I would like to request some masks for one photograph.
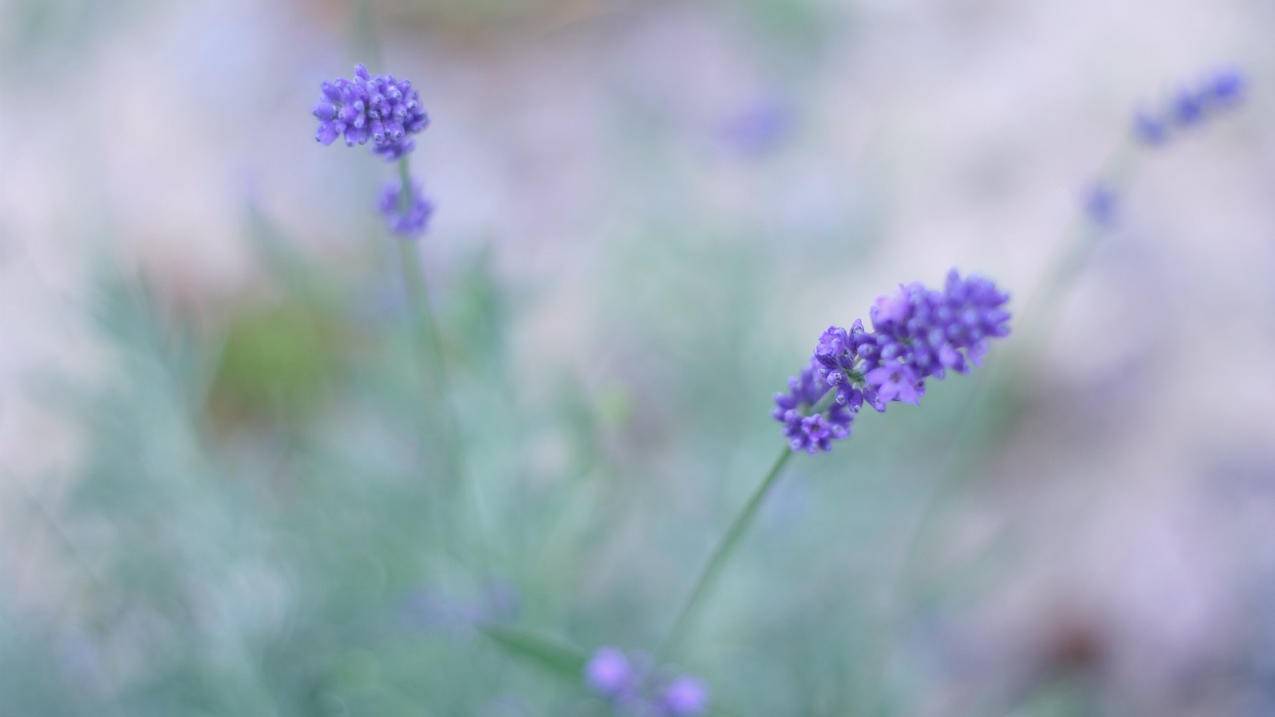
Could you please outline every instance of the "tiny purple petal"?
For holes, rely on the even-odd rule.
[[[330,122],[324,122],[319,127],[316,134],[316,140],[324,145],[330,145],[340,133],[334,124]]]

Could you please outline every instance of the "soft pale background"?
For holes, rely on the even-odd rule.
[[[698,556],[762,467],[768,448],[741,448],[727,461],[685,457],[697,434],[658,398],[680,388],[685,337],[714,332],[724,312],[751,310],[743,333],[721,339],[743,357],[722,371],[767,382],[738,387],[740,404],[757,412],[743,441],[763,440],[768,400],[826,324],[847,322],[897,281],[937,282],[951,264],[997,278],[1024,303],[1077,226],[1081,193],[1126,138],[1130,111],[1229,63],[1250,73],[1246,107],[1138,160],[1123,194],[1120,221],[1044,326],[1017,325],[1028,360],[1027,408],[952,501],[929,565],[940,576],[996,554],[1001,564],[993,586],[909,629],[893,662],[920,696],[915,710],[956,715],[1015,691],[1044,640],[1099,653],[1092,689],[1118,714],[1264,714],[1274,708],[1275,624],[1266,613],[1275,583],[1275,372],[1275,282],[1273,55],[1274,8],[1253,2],[613,2],[525,2],[514,5],[373,2],[384,62],[372,60],[353,8],[334,2],[95,2],[4,0],[0,13],[0,533],[8,603],[45,606],[71,582],[47,532],[31,528],[32,495],[53,503],[78,472],[83,433],[43,389],[53,375],[93,384],[111,379],[112,359],[84,318],[94,266],[113,261],[143,273],[164,302],[210,322],[268,288],[243,232],[249,203],[317,258],[378,268],[367,246],[385,241],[369,216],[370,196],[393,172],[359,152],[316,146],[309,111],[321,80],[348,73],[355,60],[414,79],[433,118],[413,161],[440,209],[423,246],[431,282],[444,303],[472,246],[487,245],[496,276],[514,288],[513,373],[532,400],[556,390],[544,376],[575,374],[600,402],[617,392],[639,423],[622,443],[661,467],[591,568],[598,601],[642,575],[660,576],[639,603],[679,596],[695,558],[674,561],[638,547],[651,527],[704,520],[689,554]],[[923,501],[902,501],[884,527],[864,535],[826,530],[861,479],[850,441],[838,472],[798,478],[785,493],[798,517],[781,531],[880,543],[861,547],[872,563],[896,559]],[[768,574],[782,586],[770,599],[793,602],[803,581],[829,580],[874,606],[893,600],[870,570],[815,576],[762,559],[736,587],[746,593]],[[554,468],[568,448],[546,434],[521,458]],[[900,453],[914,448],[941,465],[947,445],[889,437]],[[929,470],[919,463],[898,478],[925,496]],[[632,335],[626,309],[664,328]],[[772,123],[773,135],[739,138],[749,122]],[[761,285],[737,277],[735,260],[765,274]],[[808,609],[837,611],[839,602],[825,594]],[[682,508],[652,519],[670,494]],[[760,370],[747,353],[766,345]],[[790,548],[820,549],[811,535]]]

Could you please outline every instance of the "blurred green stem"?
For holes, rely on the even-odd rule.
[[[691,624],[703,600],[707,595],[747,529],[753,521],[760,507],[782,473],[784,466],[793,454],[786,445],[744,507],[729,527],[696,581],[688,599],[679,612],[671,628],[656,652],[655,657],[657,663],[674,649]]]
[[[442,409],[443,430],[442,434],[443,455],[449,472],[458,483],[465,483],[464,450],[457,413],[450,396],[450,381],[442,335],[430,307],[418,242],[410,238],[399,238],[400,266],[419,340],[424,368],[427,400],[436,398]],[[399,200],[400,212],[406,213],[414,200],[408,157],[404,156],[397,162],[401,186]],[[471,493],[480,526],[485,525],[481,503],[472,486],[461,486]]]
[[[426,373],[427,389],[432,387],[446,409],[447,433],[449,438],[455,429],[450,402],[447,398],[448,385],[446,364],[440,331],[430,308],[419,247],[415,239],[401,238],[396,241],[400,254],[400,267],[418,337],[423,349],[422,358],[428,363]],[[399,205],[400,212],[405,213],[409,210],[412,199],[411,179],[407,157],[402,157],[398,164],[401,186]],[[447,452],[452,453],[449,439]],[[448,460],[452,462],[450,454]]]

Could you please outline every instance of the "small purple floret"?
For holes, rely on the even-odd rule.
[[[660,701],[665,713],[673,717],[691,717],[702,714],[706,710],[708,703],[708,692],[702,683],[693,677],[681,676],[671,681],[662,691]]]
[[[1181,127],[1193,126],[1203,119],[1206,107],[1205,98],[1195,92],[1187,90],[1181,90],[1174,97],[1171,103],[1171,117],[1174,123]]]
[[[602,647],[597,650],[585,666],[585,681],[589,687],[603,696],[610,698],[617,697],[633,689],[636,684],[636,672],[628,659],[622,651],[611,647]]]
[[[1089,188],[1084,198],[1084,212],[1094,224],[1104,227],[1111,227],[1116,223],[1119,206],[1119,198],[1114,189],[1104,183],[1096,183]]]
[[[882,412],[890,402],[920,403],[927,378],[943,379],[949,369],[963,374],[981,362],[990,339],[1008,336],[1010,315],[1004,307],[1009,297],[988,280],[974,276],[963,278],[952,269],[941,292],[916,283],[900,287],[896,293],[878,298],[869,311],[873,330],[869,330],[857,319],[849,330],[832,325],[819,338],[809,366],[789,382],[789,392],[776,395],[772,416],[782,424],[791,449],[813,453],[830,450],[832,441],[849,436],[855,415],[864,403]]]
[[[397,80],[391,75],[371,76],[363,65],[357,65],[353,79],[340,78],[321,84],[322,98],[311,112],[320,122],[316,135],[317,142],[328,145],[343,136],[347,146],[363,145],[371,141],[374,153],[394,161],[414,148],[411,136],[425,129],[430,122],[417,93],[408,80]]]
[[[425,197],[419,183],[412,181],[408,207],[403,207],[402,187],[400,183],[393,182],[386,185],[382,192],[379,203],[379,209],[384,217],[391,232],[404,237],[415,237],[424,231],[434,211],[433,203]]]
[[[1247,84],[1245,76],[1234,67],[1216,72],[1206,84],[1202,92],[1207,101],[1217,107],[1229,106],[1242,100]]]
[[[1150,146],[1160,145],[1167,139],[1168,131],[1166,123],[1158,117],[1143,111],[1139,111],[1135,115],[1133,125],[1133,132],[1135,139],[1144,144]]]
[[[694,717],[701,714],[708,708],[709,691],[700,680],[688,675],[675,676],[670,679],[640,654],[634,660],[615,647],[601,647],[596,650],[584,667],[584,682],[589,689],[606,700],[618,714],[650,716],[663,715],[669,717]]]

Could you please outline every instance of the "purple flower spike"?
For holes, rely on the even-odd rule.
[[[691,717],[705,713],[708,705],[708,692],[702,683],[693,677],[683,676],[675,679],[667,685],[662,692],[660,702],[665,714],[675,717]]]
[[[1215,72],[1193,89],[1182,89],[1169,98],[1158,112],[1140,111],[1134,115],[1133,133],[1136,140],[1147,146],[1157,146],[1165,143],[1170,136],[1172,129],[1185,129],[1204,123],[1217,114],[1241,104],[1246,93],[1247,79],[1242,72],[1234,68],[1226,68]]]
[[[585,667],[585,681],[590,688],[605,697],[612,698],[621,696],[636,686],[636,672],[624,653],[613,647],[602,647],[596,651]]]
[[[379,210],[385,218],[390,231],[404,237],[413,237],[423,233],[434,210],[434,206],[424,195],[419,183],[412,181],[409,206],[403,207],[402,187],[400,183],[393,182],[386,185],[382,193],[379,204]]]
[[[407,80],[397,80],[391,75],[372,76],[363,65],[357,65],[353,79],[340,78],[321,84],[322,98],[311,113],[320,121],[315,140],[325,145],[331,144],[338,136],[344,136],[347,146],[363,145],[371,141],[373,152],[392,162],[413,150],[414,143],[410,136],[425,130],[429,122],[418,94]]]
[[[990,339],[1008,336],[1010,314],[1004,309],[1009,297],[988,280],[973,276],[964,278],[952,269],[941,292],[916,283],[900,287],[896,293],[878,298],[869,311],[873,327],[870,331],[857,319],[848,330],[832,325],[820,336],[808,367],[789,381],[789,392],[776,395],[773,417],[783,425],[791,449],[810,452],[829,451],[832,441],[850,436],[852,420],[865,402],[880,412],[891,402],[920,403],[927,378],[943,379],[949,369],[963,374],[981,362]]]

